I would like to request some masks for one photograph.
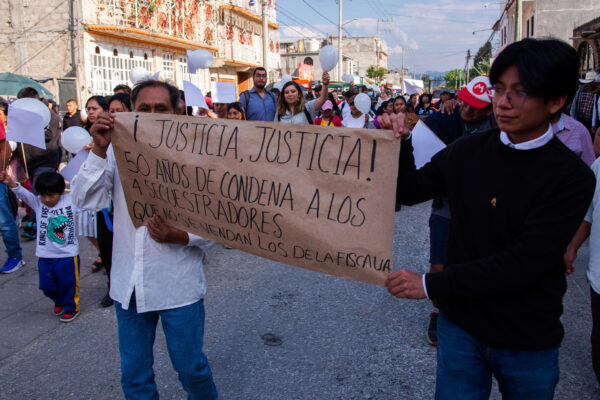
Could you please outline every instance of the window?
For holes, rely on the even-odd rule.
[[[163,53],[162,58],[162,67],[161,74],[163,79],[169,81],[174,81],[174,69],[173,54],[171,53]]]
[[[531,19],[530,29],[530,33],[533,38],[534,34],[534,16],[532,16]]]
[[[152,72],[152,62],[143,58],[143,50],[139,49],[121,47],[123,48],[116,49],[112,46],[100,44],[93,44],[94,50],[91,56],[91,84],[88,85],[94,95],[112,95],[114,87],[119,84],[126,84],[131,86],[133,84],[129,80],[129,72],[133,67],[140,66]],[[133,58],[129,58],[131,53],[133,53]]]
[[[179,56],[177,66],[177,85],[179,88],[183,88],[183,80],[186,80],[192,83],[198,87],[202,90],[204,85],[204,76],[205,70],[201,69],[197,69],[196,73],[192,74],[188,73],[187,58],[186,56]]]
[[[526,37],[529,37],[530,35],[530,20],[527,20],[526,29]]]
[[[586,72],[594,70],[594,55],[593,50],[591,46],[587,41],[581,44],[578,50],[580,62],[580,78],[584,78]]]

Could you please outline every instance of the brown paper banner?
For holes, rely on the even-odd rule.
[[[132,221],[137,228],[156,212],[172,226],[231,246],[250,253],[291,265],[382,286],[392,269],[395,192],[400,141],[394,138],[391,131],[355,129],[249,121],[240,121],[157,114],[131,113],[117,113],[112,140],[114,152]]]

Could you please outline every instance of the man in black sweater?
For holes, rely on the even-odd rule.
[[[419,170],[415,169],[410,139],[402,143],[397,193],[398,201],[404,204],[414,204],[442,195],[448,198],[452,215],[444,270],[422,275],[404,269],[391,273],[386,284],[391,295],[404,298],[436,300],[441,311],[438,323],[438,355],[436,399],[484,399],[490,396],[492,374],[497,380],[504,399],[551,399],[559,376],[558,349],[564,334],[560,319],[563,295],[566,289],[564,251],[584,216],[593,195],[595,179],[588,167],[553,135],[550,120],[574,93],[578,75],[578,56],[574,49],[561,41],[527,39],[506,46],[491,66],[489,91],[499,128],[462,137],[433,157],[431,161]],[[402,115],[397,115],[384,122],[384,127],[394,127],[395,132],[406,134]]]

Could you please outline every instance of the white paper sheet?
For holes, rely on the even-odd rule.
[[[209,108],[204,98],[202,91],[192,83],[183,79],[183,85],[184,89],[185,99],[186,106],[197,106],[204,109],[208,110]]]
[[[39,114],[21,109],[17,108],[14,108],[9,110],[7,118],[7,131],[6,136],[7,140],[29,144],[42,149],[46,149],[45,140],[45,135],[43,119]]]
[[[416,167],[420,168],[428,162],[429,162],[434,155],[446,147],[446,146],[424,122],[418,121],[412,131],[412,137],[413,153]]]
[[[236,94],[236,87],[235,83],[231,82],[212,82],[211,89],[211,97],[213,103],[231,103],[237,101]]]
[[[64,179],[70,182],[78,172],[81,167],[86,160],[89,154],[89,150],[82,149],[63,169],[58,172],[64,177]]]

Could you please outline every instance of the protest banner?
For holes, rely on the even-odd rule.
[[[135,226],[139,226],[156,213],[172,226],[228,245],[253,254],[288,264],[350,279],[381,285],[392,270],[395,192],[400,141],[390,131],[295,125],[268,122],[213,119],[159,114],[117,113],[111,140],[130,215]]]

